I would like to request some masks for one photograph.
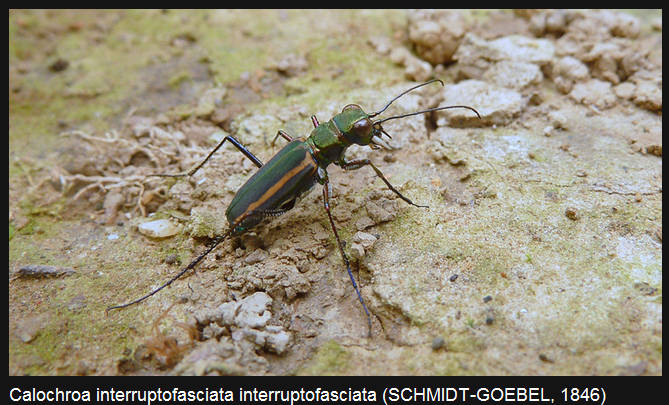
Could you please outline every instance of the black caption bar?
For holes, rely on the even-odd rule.
[[[384,404],[489,404],[506,403],[529,404],[619,404],[656,398],[662,394],[659,378],[651,377],[403,377],[173,377],[9,377],[9,404],[47,403],[52,404],[135,404],[152,405],[167,404],[260,403],[294,405],[311,404]]]

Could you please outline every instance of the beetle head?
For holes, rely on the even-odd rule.
[[[382,128],[381,123],[386,121],[425,113],[429,112],[454,108],[465,108],[473,111],[481,119],[480,115],[474,108],[467,106],[448,106],[432,108],[416,112],[384,118],[373,122],[372,118],[382,113],[396,100],[402,96],[415,89],[426,85],[433,82],[438,82],[444,85],[442,81],[438,79],[434,79],[411,88],[403,92],[387,103],[385,107],[378,111],[370,114],[365,113],[359,105],[355,104],[349,104],[342,109],[342,112],[334,117],[337,126],[341,131],[343,136],[349,144],[368,145],[373,149],[377,149],[380,147],[387,149],[393,149],[382,138],[383,134],[390,139],[392,137]]]
[[[374,139],[377,135],[378,130],[370,118],[368,114],[364,112],[360,106],[356,104],[349,104],[343,108],[342,112],[335,117],[336,123],[346,141],[351,144],[363,145],[374,145]]]

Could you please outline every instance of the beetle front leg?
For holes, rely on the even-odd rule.
[[[247,149],[237,140],[231,136],[226,136],[208,155],[203,161],[193,168],[187,172],[183,173],[175,174],[156,174],[148,176],[149,177],[155,176],[158,177],[180,177],[191,176],[195,174],[211,157],[226,141],[230,141],[235,147],[249,159],[259,168],[263,166],[263,163],[251,152]]]
[[[348,274],[362,306],[365,312],[368,322],[368,336],[371,336],[371,317],[357,285],[351,270],[349,261],[344,251],[343,247],[330,211],[329,201],[330,187],[329,181],[325,177],[323,185],[323,197],[324,207],[328,215],[329,220],[338,245],[339,250],[347,269]]]
[[[371,166],[378,176],[383,180],[387,187],[402,199],[406,202],[417,207],[428,208],[428,206],[420,205],[413,203],[411,200],[404,196],[397,190],[393,187],[380,170],[368,159],[362,159],[358,160],[348,161],[341,160],[340,162],[336,163],[345,170],[356,170],[362,167],[367,165]]]

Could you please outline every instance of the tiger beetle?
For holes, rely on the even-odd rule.
[[[192,269],[220,243],[227,238],[241,235],[258,225],[264,218],[282,215],[293,208],[297,200],[318,183],[323,185],[323,203],[342,258],[353,286],[367,318],[368,333],[371,337],[371,317],[351,270],[350,264],[331,214],[329,199],[332,192],[327,171],[329,165],[334,164],[345,170],[355,170],[369,165],[389,189],[408,204],[418,207],[427,207],[414,203],[394,188],[378,168],[369,159],[346,160],[344,155],[348,147],[354,144],[379,148],[390,149],[383,139],[383,135],[392,138],[380,125],[387,121],[435,111],[456,108],[470,109],[480,118],[479,113],[472,107],[459,105],[438,107],[373,121],[372,119],[382,113],[397,99],[413,90],[434,82],[444,83],[437,78],[410,88],[394,98],[378,111],[367,115],[358,104],[349,104],[327,122],[321,124],[314,114],[310,117],[314,127],[307,139],[295,139],[283,130],[278,131],[271,144],[280,136],[290,142],[265,164],[233,137],[228,135],[212,150],[204,160],[188,172],[177,174],[157,174],[152,176],[167,177],[182,177],[194,175],[226,141],[230,142],[260,169],[238,190],[226,211],[229,228],[223,235],[216,237],[208,248],[188,265],[164,284],[145,295],[129,303],[109,307],[106,311],[127,307],[145,300],[171,284],[188,271]]]

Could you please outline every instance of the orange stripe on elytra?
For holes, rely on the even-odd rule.
[[[306,167],[315,163],[310,153],[307,153],[305,158],[299,166],[297,166],[285,174],[276,184],[271,187],[256,201],[248,206],[246,210],[239,215],[235,220],[235,222],[248,212],[252,211],[256,208],[261,205],[266,201],[287,183],[293,176],[297,174],[301,171]]]

